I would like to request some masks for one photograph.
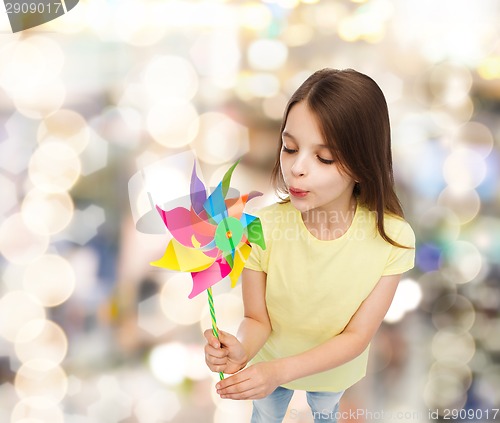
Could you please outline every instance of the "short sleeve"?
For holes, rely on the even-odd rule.
[[[263,256],[264,252],[260,246],[253,244],[252,249],[248,258],[245,264],[245,268],[247,268],[251,270],[260,271],[264,271],[263,266]]]
[[[383,276],[390,275],[401,274],[413,268],[415,259],[415,235],[410,225],[406,221],[401,221],[401,229],[396,237],[390,237],[399,244],[409,248],[404,248],[392,246],[386,265],[383,272]]]

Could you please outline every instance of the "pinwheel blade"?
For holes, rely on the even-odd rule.
[[[234,260],[231,273],[229,275],[231,282],[231,287],[235,287],[238,281],[239,277],[242,272],[244,265],[250,254],[251,250],[251,246],[247,244],[243,244],[236,252],[235,257],[234,255]]]
[[[159,213],[168,230],[176,240],[187,247],[194,248],[204,247],[212,242],[216,228],[205,220],[203,220],[192,210],[188,210],[182,207],[178,207],[168,211],[166,211],[157,206],[156,207]]]
[[[198,177],[196,171],[196,162],[193,167],[192,178],[191,176],[190,192],[192,207],[198,215],[203,211],[203,207],[205,202],[207,198],[205,185],[203,183]]]
[[[199,272],[192,272],[193,288],[191,292],[188,297],[191,299],[205,290],[209,288],[214,285],[228,275],[231,271],[231,267],[224,259],[220,258],[214,262],[211,266],[204,270]]]
[[[166,268],[172,270],[186,272],[198,272],[208,268],[213,264],[216,259],[207,255],[202,251],[195,249],[186,247],[174,239],[171,239],[162,258],[156,261],[149,263],[153,266]]]
[[[251,243],[259,245],[262,249],[266,248],[264,236],[262,227],[261,222],[259,218],[255,218],[249,222],[245,229],[247,238]],[[250,215],[245,215],[248,216]]]
[[[225,201],[225,198],[229,189],[230,182],[233,172],[239,161],[238,161],[226,171],[221,182],[220,182],[216,188],[210,195],[205,202],[204,208],[211,219],[217,224],[223,219],[228,216],[228,212]]]

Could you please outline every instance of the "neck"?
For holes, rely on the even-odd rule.
[[[331,208],[312,209],[302,213],[302,218],[307,229],[315,236],[320,239],[327,240],[335,239],[340,237],[348,230],[352,223],[355,214],[357,202],[355,197],[353,196],[344,204],[339,207]]]

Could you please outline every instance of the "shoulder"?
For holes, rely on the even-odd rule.
[[[399,216],[385,212],[384,217],[384,228],[387,235],[393,240],[402,245],[413,247],[415,244],[415,236],[412,227],[406,220]],[[361,205],[359,220],[363,226],[364,230],[368,230],[373,231],[375,237],[381,237],[377,229],[377,213]]]
[[[386,232],[389,237],[398,243],[405,246],[410,247],[415,247],[415,235],[413,230],[410,224],[406,220],[401,217],[391,214],[384,214],[384,227]]]

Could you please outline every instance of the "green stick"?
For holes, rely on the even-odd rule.
[[[212,288],[210,286],[207,290],[208,296],[208,300],[211,318],[213,335],[217,337],[219,340],[219,335],[216,322],[215,310],[214,305],[212,292]],[[220,381],[224,379],[224,374],[223,372],[219,372]]]

